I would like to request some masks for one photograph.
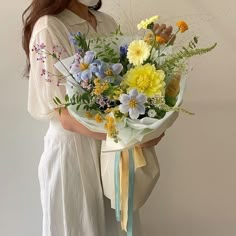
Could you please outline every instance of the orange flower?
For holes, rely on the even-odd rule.
[[[176,25],[179,29],[181,33],[186,32],[184,31],[188,30],[188,26],[187,23],[181,20],[177,22]]]
[[[94,118],[96,119],[94,120],[98,123],[102,123],[103,121],[103,117],[98,113],[97,113]]]
[[[156,42],[160,44],[165,44],[166,42],[166,40],[162,37],[157,35],[156,38]]]

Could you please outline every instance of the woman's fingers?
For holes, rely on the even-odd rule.
[[[155,34],[157,35],[161,35],[166,28],[166,24],[162,24],[156,29]]]
[[[171,26],[166,27],[166,24],[160,24],[162,25],[156,24],[154,24],[153,29],[155,33],[157,36],[161,36],[165,41],[166,42],[170,41],[170,44],[174,44],[172,43],[174,42],[176,37],[175,36],[173,33],[172,35],[173,27]]]
[[[174,27],[170,26],[166,28],[163,32],[164,35],[168,37],[171,35],[173,28]]]
[[[158,29],[160,27],[158,23],[156,23],[155,25],[154,23],[153,30],[155,33]]]

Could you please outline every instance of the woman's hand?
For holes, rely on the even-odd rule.
[[[153,29],[157,37],[158,36],[162,37],[165,40],[166,44],[169,40],[170,41],[169,44],[173,44],[173,43],[175,40],[176,37],[173,33],[172,35],[173,27],[171,26],[166,27],[166,24],[160,24],[162,25],[156,24],[154,24]]]
[[[57,112],[58,118],[60,121],[64,129],[68,130],[68,131],[80,133],[82,135],[93,138],[99,140],[106,140],[106,134],[104,133],[93,132],[84,126],[72,117],[69,113],[67,109],[63,108],[60,115],[59,114],[58,110],[54,111]]]
[[[158,144],[165,135],[165,133],[162,133],[160,137],[159,135],[159,137],[149,141],[141,144],[139,145],[138,146],[142,148],[145,148],[152,147]]]

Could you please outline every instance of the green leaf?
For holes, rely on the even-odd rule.
[[[198,44],[198,38],[199,37],[195,36],[194,39],[193,39],[196,44]]]
[[[81,105],[77,105],[76,108],[77,112],[79,110],[80,106]]]
[[[65,101],[68,102],[69,100],[69,95],[67,93],[65,96]]]
[[[57,105],[59,105],[56,100],[57,99],[53,98],[54,103]]]
[[[61,105],[62,104],[59,98],[57,97],[55,97],[56,100],[59,106],[59,103]]]

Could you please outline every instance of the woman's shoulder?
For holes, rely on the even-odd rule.
[[[33,37],[39,33],[46,30],[46,31],[50,31],[54,29],[58,29],[62,27],[62,26],[64,27],[63,23],[55,16],[50,15],[47,15],[40,17],[35,24],[33,29],[32,36]]]

